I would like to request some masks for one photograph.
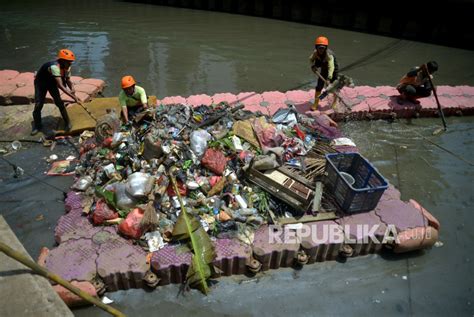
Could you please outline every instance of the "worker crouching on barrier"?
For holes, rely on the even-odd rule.
[[[59,90],[60,89],[67,95],[72,98],[75,102],[79,102],[79,100],[75,94],[74,86],[70,79],[71,75],[71,65],[75,60],[75,56],[73,52],[67,49],[61,49],[58,53],[57,60],[43,64],[36,74],[34,81],[35,93],[35,105],[33,113],[34,125],[30,135],[36,135],[42,128],[42,123],[41,112],[44,105],[46,94],[49,92],[60,112],[65,124],[65,131],[69,131],[71,129],[71,125],[69,117],[63,101],[62,101]]]
[[[431,83],[430,78],[433,78],[432,74],[438,70],[438,65],[436,61],[432,61],[414,68],[401,78],[400,82],[396,87],[400,94],[399,99],[403,101],[404,100],[408,100],[415,103],[420,103],[417,99],[430,96],[434,88]]]
[[[143,110],[148,108],[148,102],[146,93],[144,89],[136,84],[136,82],[132,76],[128,75],[123,77],[121,81],[121,85],[122,89],[119,94],[119,103],[122,109],[122,113],[124,118],[125,123],[128,123],[130,118]]]
[[[317,110],[319,103],[319,97],[325,85],[333,82],[337,78],[338,74],[338,66],[335,55],[328,47],[329,43],[328,38],[322,36],[318,36],[315,41],[315,48],[313,52],[310,57],[310,61],[311,69],[314,73],[318,75],[318,79],[317,84],[315,90],[315,99],[311,110]]]

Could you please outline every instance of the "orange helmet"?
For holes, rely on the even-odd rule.
[[[136,83],[133,77],[129,75],[122,77],[121,84],[122,88],[125,89],[130,87],[136,84]]]
[[[59,50],[57,58],[69,61],[73,61],[75,60],[75,56],[73,52],[70,50],[66,49],[63,49]]]
[[[315,41],[315,45],[321,45],[328,46],[329,44],[328,38],[323,36],[318,36],[320,37],[317,37]]]

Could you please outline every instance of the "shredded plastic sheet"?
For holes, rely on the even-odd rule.
[[[283,108],[281,109],[280,109],[274,114],[272,119],[273,123],[280,124],[284,125],[288,127],[292,127],[299,122],[297,120],[297,115],[295,110],[291,108]]]
[[[147,241],[149,249],[149,252],[154,252],[159,250],[165,246],[166,244],[163,239],[159,231],[154,231],[152,232],[148,232],[145,234],[145,238]]]
[[[62,161],[57,161],[52,163],[52,165],[50,169],[47,173],[47,175],[52,176],[67,176],[74,175],[75,171],[75,166],[71,166],[71,161],[65,160],[60,160]]]
[[[331,145],[336,146],[351,146],[356,147],[356,145],[351,139],[343,137],[344,138],[338,138],[331,141]]]

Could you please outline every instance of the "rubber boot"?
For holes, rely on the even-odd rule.
[[[338,98],[335,94],[333,96],[334,98],[332,103],[331,106],[332,109],[336,109]]]
[[[315,111],[318,109],[319,103],[319,99],[320,101],[319,97],[321,94],[321,92],[316,91],[315,93],[315,97],[314,102],[311,108],[314,112]]]
[[[60,107],[60,112],[65,123],[65,131],[70,131],[72,127],[71,126],[70,120],[66,109],[65,107],[61,108]]]
[[[42,124],[41,111],[43,107],[43,104],[39,103],[36,103],[35,106],[33,113],[33,117],[34,121],[33,128],[30,134],[32,135],[32,136],[37,134],[42,128]]]

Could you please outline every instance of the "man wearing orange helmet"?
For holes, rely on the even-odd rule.
[[[435,61],[429,61],[429,62],[418,67],[413,68],[405,75],[401,79],[399,83],[396,87],[400,94],[400,100],[408,100],[415,103],[420,103],[417,99],[430,96],[434,88],[430,79],[430,78],[434,78],[432,74],[438,70],[438,63]]]
[[[318,36],[315,41],[315,48],[313,52],[310,57],[310,61],[311,69],[314,73],[318,75],[318,79],[317,84],[315,88],[315,100],[312,109],[316,111],[319,104],[319,97],[324,86],[327,83],[333,82],[337,78],[338,74],[338,66],[335,55],[328,47],[329,43],[328,38],[322,36]]]
[[[73,52],[67,49],[61,49],[58,53],[57,60],[43,64],[36,74],[34,82],[35,90],[35,105],[33,113],[34,124],[31,135],[35,135],[40,131],[42,127],[41,112],[44,105],[46,94],[49,92],[60,112],[65,124],[65,130],[68,131],[71,129],[71,123],[66,109],[60,95],[59,89],[69,96],[77,102],[79,101],[75,94],[74,86],[70,80],[71,74],[71,66],[76,57]]]
[[[121,85],[122,89],[119,94],[119,102],[122,109],[123,114],[125,123],[129,123],[129,115],[132,116],[137,113],[144,109],[148,108],[148,102],[146,93],[144,89],[136,84],[136,82],[132,76],[128,75],[123,77],[121,81]]]

